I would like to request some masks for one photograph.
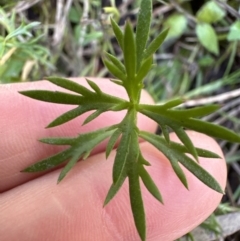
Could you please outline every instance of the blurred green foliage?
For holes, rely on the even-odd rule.
[[[30,77],[36,79],[42,76],[39,74],[40,66],[46,68],[53,68],[49,61],[50,53],[48,49],[40,44],[39,43],[43,35],[39,31],[35,37],[33,32],[40,24],[40,22],[36,22],[24,23],[23,21],[17,27],[15,23],[16,17],[14,11],[9,17],[4,10],[0,8],[0,23],[1,27],[0,46],[0,82],[7,83],[19,81],[25,81],[30,79],[28,74],[32,73]]]

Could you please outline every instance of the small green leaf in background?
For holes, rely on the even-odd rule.
[[[74,23],[78,24],[82,16],[82,10],[80,8],[72,7],[71,6],[69,13],[69,15],[68,16],[70,21]]]
[[[169,31],[167,36],[166,39],[174,38],[178,38],[179,37],[183,34],[187,27],[187,21],[186,16],[185,16],[181,14],[171,14],[167,19],[164,24],[164,28],[169,28]]]
[[[202,22],[209,23],[213,23],[217,22],[222,19],[223,19],[226,13],[224,9],[220,8],[218,4],[214,1],[208,1],[210,2],[206,2],[197,13],[197,19]]]
[[[204,23],[199,23],[198,25],[197,23],[196,32],[197,36],[200,42],[208,51],[217,55],[219,54],[219,48],[217,36],[214,29],[213,28],[210,24]]]
[[[240,40],[240,21],[238,21],[234,22],[230,27],[230,30],[227,36],[227,38],[229,41]]]
[[[198,61],[199,66],[204,67],[208,67],[214,65],[215,61],[215,60],[212,56],[208,55],[203,55],[205,56],[201,57]]]
[[[115,7],[104,7],[103,9],[105,13],[111,14],[111,18],[112,16],[116,22],[118,22],[120,18],[120,14],[117,8]]]

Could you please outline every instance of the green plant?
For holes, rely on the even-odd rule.
[[[127,110],[126,115],[120,123],[91,132],[85,133],[73,138],[45,138],[40,140],[41,142],[54,145],[67,145],[69,148],[55,155],[49,157],[23,170],[25,172],[33,172],[44,171],[55,167],[69,160],[61,172],[57,182],[60,182],[77,162],[81,158],[86,159],[97,145],[104,140],[109,138],[106,151],[107,158],[119,139],[113,169],[113,182],[104,202],[105,206],[114,197],[127,178],[129,182],[129,192],[133,217],[141,240],[146,240],[146,231],[145,214],[140,185],[140,178],[149,191],[159,202],[163,203],[163,199],[157,187],[145,168],[151,164],[143,156],[139,147],[138,138],[142,138],[160,150],[169,160],[177,176],[184,186],[188,189],[188,182],[179,162],[205,184],[217,192],[224,193],[217,181],[205,170],[198,163],[198,156],[213,158],[220,157],[210,151],[194,147],[184,128],[191,129],[214,137],[240,143],[240,137],[235,133],[220,126],[197,119],[215,111],[220,107],[216,105],[211,105],[189,109],[175,108],[184,102],[180,99],[175,99],[160,105],[150,105],[140,104],[140,95],[144,86],[143,81],[152,66],[153,55],[167,36],[168,30],[161,32],[151,43],[147,45],[152,13],[152,2],[148,0],[142,0],[135,34],[130,23],[126,22],[124,33],[112,18],[111,20],[112,28],[123,53],[124,63],[120,62],[115,56],[108,54],[104,62],[107,68],[117,79],[110,80],[126,89],[129,100],[125,100],[105,93],[91,80],[87,80],[91,90],[70,80],[56,77],[47,78],[50,82],[75,93],[73,94],[56,91],[39,90],[21,91],[21,94],[38,100],[62,104],[78,105],[78,107],[63,114],[49,124],[47,128],[57,126],[71,120],[84,113],[94,110],[85,120],[84,124],[88,123],[104,112]],[[140,130],[137,126],[137,112],[143,114],[156,121],[162,130],[163,136],[160,136]],[[170,129],[174,131],[182,142],[182,145],[171,141],[169,137]]]
[[[40,22],[32,22],[27,24],[22,21],[21,25],[17,27],[15,21],[16,23],[16,14],[14,11],[9,18],[7,13],[0,7],[0,29],[1,33],[0,40],[0,83],[8,83],[15,82],[20,80],[25,82],[29,77],[30,73],[34,71],[36,80],[41,76],[35,72],[39,72],[39,67],[44,67],[47,69],[52,69],[54,68],[49,61],[50,57],[50,53],[47,48],[44,47],[39,44],[40,39],[43,37],[42,33],[36,33],[36,36],[33,36],[33,31],[36,27],[40,25]]]

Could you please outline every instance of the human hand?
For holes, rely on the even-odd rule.
[[[44,240],[59,241],[95,241],[138,241],[139,237],[136,230],[130,208],[127,181],[117,195],[107,206],[103,208],[104,200],[112,181],[112,168],[114,157],[114,151],[106,161],[104,150],[107,142],[103,142],[87,160],[79,162],[61,183],[56,185],[57,179],[61,169],[57,169],[47,173],[20,173],[21,170],[41,159],[57,152],[63,148],[42,144],[35,140],[45,137],[62,136],[75,136],[79,133],[93,130],[119,122],[124,117],[122,113],[109,112],[103,114],[98,118],[85,126],[80,126],[86,115],[84,115],[63,125],[50,129],[43,128],[56,117],[72,107],[64,105],[59,105],[36,101],[20,95],[16,91],[32,89],[57,89],[53,84],[43,81],[38,82],[4,85],[0,86],[0,135],[0,214],[0,236],[2,240],[40,241]],[[143,196],[147,221],[147,241],[171,241],[190,231],[204,220],[214,211],[221,199],[222,195],[212,190],[206,186],[190,173],[186,171],[190,190],[186,190],[172,169],[166,157],[148,143],[142,142],[140,146],[145,157],[153,166],[147,168],[162,194],[164,201],[164,206],[155,200],[143,186]],[[224,159],[217,159],[199,158],[200,163],[206,170],[212,174],[224,189],[226,181],[226,165]],[[220,148],[213,139],[205,135],[194,132],[188,132],[189,136],[197,147],[204,148],[223,156]],[[103,90],[109,93],[123,98],[127,97],[123,88],[102,79],[94,79]],[[139,128],[151,132],[156,131],[156,124],[146,117],[139,115]],[[143,91],[142,103],[152,103],[151,97]],[[176,135],[171,135],[172,140],[177,140]],[[86,82],[82,79],[77,79],[83,84]]]

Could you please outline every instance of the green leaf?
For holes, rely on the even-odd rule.
[[[86,79],[90,87],[94,90],[96,94],[101,95],[102,93],[102,92],[98,85],[92,81],[88,79]]]
[[[111,18],[111,23],[114,33],[119,45],[123,51],[124,47],[123,34],[120,28],[115,21]]]
[[[142,165],[139,165],[138,170],[139,168],[139,174],[144,184],[147,189],[156,199],[162,203],[163,203],[163,200],[158,188],[154,182],[151,177]]]
[[[53,92],[54,91],[36,90],[30,90],[28,91],[20,91],[19,93],[28,97],[38,100],[55,103],[62,104],[78,105],[80,104],[81,96],[65,93],[57,91]]]
[[[173,107],[170,105],[174,105],[178,103],[179,103],[177,99],[175,104],[175,101],[161,105],[139,105],[139,110],[144,110],[144,109],[158,114],[166,117],[172,119],[173,122],[178,122],[178,120],[182,120],[183,119],[185,120],[190,118],[201,117],[208,115],[215,111],[219,109],[220,105],[212,105],[197,107],[192,108],[188,109],[169,109],[169,107]]]
[[[215,1],[208,1],[199,9],[196,15],[198,20],[202,22],[209,23],[215,23],[223,19],[226,14],[225,10],[220,7],[219,6]]]
[[[157,122],[160,126],[164,123],[165,124],[171,126],[171,124],[176,124],[189,129],[194,130],[198,132],[206,134],[210,136],[222,139],[233,142],[240,142],[240,136],[237,134],[226,128],[204,121],[196,119],[190,118],[184,118],[184,116],[182,116],[177,119],[176,118],[170,119],[171,115],[167,116],[161,115],[150,111],[144,110],[142,108],[138,111],[145,115]],[[146,107],[150,107],[152,106],[148,106]],[[154,110],[154,108],[151,109]]]
[[[169,133],[169,131],[166,125],[163,124],[159,127],[161,127],[162,133],[164,137],[168,144],[170,142]]]
[[[190,157],[180,155],[175,151],[176,154],[180,163],[186,168],[193,174],[201,181],[209,187],[214,190],[218,192],[223,194],[224,192],[215,178],[211,175],[204,169],[198,164],[189,158]]]
[[[80,155],[83,153],[77,153],[79,152],[75,153],[71,159],[67,164],[62,170],[58,178],[58,179],[57,183],[60,183],[67,174],[70,171],[80,158]]]
[[[179,164],[178,165],[178,161],[177,161],[174,156],[173,158],[169,158],[169,160],[171,163],[171,165],[175,173],[178,177],[179,179],[185,187],[187,189],[188,189],[188,185],[186,177]]]
[[[105,7],[103,8],[104,12],[109,14],[113,16],[113,18],[117,19],[116,20],[116,21],[120,19],[120,14],[118,10],[114,5],[115,4],[111,4],[114,6],[112,7]]]
[[[230,26],[230,30],[227,36],[228,41],[233,41],[240,40],[240,21],[238,21],[240,20],[236,21]]]
[[[108,109],[103,110],[105,109],[100,109],[96,111],[91,114],[84,120],[83,125],[84,125],[90,122],[95,119],[99,116]]]
[[[110,79],[110,81],[118,85],[123,86],[123,85],[122,81],[114,79]]]
[[[213,28],[210,24],[204,23],[198,23],[196,27],[196,34],[199,40],[199,41],[208,51],[217,55],[219,54],[219,49],[217,36],[214,29]]]
[[[114,56],[108,53],[106,53],[107,56],[118,69],[124,74],[126,73],[125,66],[122,64],[123,63],[119,61],[118,58],[117,58]]]
[[[146,59],[153,55],[159,48],[167,36],[168,34],[169,29],[166,29],[162,31],[150,44],[145,51],[144,55],[144,59]]]
[[[50,82],[65,89],[78,93],[82,95],[88,95],[92,92],[83,86],[75,82],[64,78],[54,77],[47,77],[46,79]]]
[[[139,154],[138,160],[139,164],[141,164],[147,166],[151,166],[151,165],[142,155],[140,151]]]
[[[96,131],[90,132],[83,134],[79,135],[79,137],[73,139],[67,142],[72,145],[71,147],[66,150],[59,153],[34,164],[30,166],[23,170],[25,172],[36,172],[43,171],[54,168],[67,160],[72,157],[75,156],[76,152],[77,151],[80,157],[83,153],[89,152],[97,145],[102,141],[111,135],[115,126],[110,126],[112,127],[108,127],[100,129]],[[55,140],[55,144],[61,144],[58,142],[65,141],[63,140],[57,140],[54,138],[47,140],[46,138],[45,142],[47,143]]]
[[[152,57],[151,55],[148,59],[144,60],[140,68],[138,73],[137,74],[136,79],[138,83],[141,83],[142,81],[146,76],[149,72],[152,66]]]
[[[197,152],[197,154],[199,157],[214,158],[222,158],[219,155],[208,150],[200,148],[195,148]],[[188,149],[183,145],[175,142],[173,142],[172,141],[168,144],[170,145],[172,149],[176,150],[182,153],[189,153]]]
[[[163,108],[168,109],[175,107],[183,103],[184,102],[183,99],[179,98],[175,99],[169,101],[162,105]]]
[[[57,166],[61,164],[67,160],[67,159],[71,157],[72,152],[72,148],[70,148],[66,150],[59,153],[55,155],[53,155],[34,164],[28,167],[21,171],[24,172],[38,172],[47,170],[52,169]]]
[[[121,174],[121,176],[115,184],[113,183],[110,188],[105,199],[103,207],[104,206],[106,206],[112,199],[117,193],[122,186],[127,176],[126,171],[125,169],[122,176]]]
[[[142,198],[140,185],[137,167],[137,163],[132,162],[131,164],[132,164],[128,173],[129,183],[129,190],[131,206],[132,211],[136,228],[142,241],[146,240],[146,224],[144,207]]]
[[[84,153],[84,159],[85,159],[89,156],[91,152],[98,144],[111,135],[112,131],[110,131],[106,128],[105,128],[100,129],[100,130],[80,135],[77,139],[77,142],[75,143],[71,159],[63,169],[60,174],[58,179],[58,183],[60,182],[73,167]]]
[[[121,128],[122,136],[119,145],[117,149],[116,156],[114,161],[113,170],[113,183],[115,184],[119,178],[123,175],[123,171],[125,170],[127,162],[127,158],[129,153],[129,148],[132,147],[131,140],[133,132],[133,128],[134,128],[132,124],[133,114],[134,114],[133,111],[129,111],[123,120],[119,125],[120,130]]]
[[[86,106],[80,106],[63,114],[50,123],[47,127],[48,128],[57,126],[67,122],[75,118],[80,115],[93,109],[93,107],[92,105],[88,105]]]
[[[163,113],[161,112],[167,113],[166,111],[171,108],[176,107],[181,104],[183,103],[183,99],[174,99],[172,100],[171,100],[163,104],[159,105],[153,105],[139,104],[139,110],[144,110],[142,111],[146,110],[151,111],[157,113]]]
[[[123,132],[119,145],[117,149],[116,157],[115,158],[113,168],[113,183],[115,184],[118,180],[123,174],[124,169],[125,171],[127,160],[127,158],[130,146],[131,146],[131,136],[129,133]]]
[[[168,17],[164,23],[164,28],[168,28],[169,30],[168,34],[166,38],[167,39],[175,38],[179,38],[185,31],[187,27],[187,20],[186,16],[182,15],[183,14],[174,13]]]
[[[122,133],[120,129],[117,129],[112,135],[109,140],[106,148],[106,158],[108,158],[108,157],[116,143],[121,134]]]
[[[137,21],[136,30],[136,43],[137,63],[137,70],[138,70],[141,64],[143,58],[144,52],[148,38],[151,21],[152,5],[152,1],[146,0],[142,0],[141,3]]]
[[[113,106],[108,110],[115,111],[120,111],[126,109],[128,109],[129,105],[129,103],[128,102],[124,103],[120,103]]]
[[[126,25],[124,35],[124,60],[127,76],[129,80],[132,79],[134,79],[136,71],[136,52],[135,39],[133,31],[131,26],[129,22],[127,22]]]
[[[140,132],[140,136],[153,145],[159,150],[167,157],[171,164],[174,171],[180,180],[187,189],[188,187],[188,186],[185,174],[184,173],[179,165],[177,161],[179,157],[179,156],[176,155],[173,148],[172,147],[172,143],[171,141],[169,146],[160,136],[157,136],[153,134],[142,131]],[[178,152],[180,153],[178,154],[184,157],[186,155],[183,153]]]
[[[75,143],[77,139],[78,138],[63,138],[56,137],[52,138],[45,138],[38,140],[41,142],[46,144],[57,145],[70,145],[70,146],[74,144],[75,144]]]
[[[178,110],[170,110],[169,113],[174,114],[177,118],[179,115],[183,115],[186,118],[191,118],[202,117],[210,114],[216,111],[220,108],[220,105],[209,105],[207,106],[202,106],[188,109]]]
[[[153,145],[159,150],[171,161],[177,160],[184,166],[192,173],[201,181],[208,186],[214,190],[218,192],[223,193],[223,192],[220,186],[216,180],[206,171],[198,164],[189,157],[186,155],[173,148],[172,149],[170,145],[165,144],[165,141],[160,137],[153,134],[147,132],[141,131],[139,135],[141,137]],[[175,174],[179,175],[178,173]]]
[[[171,127],[174,131],[178,137],[188,150],[190,154],[192,154],[195,159],[198,160],[198,158],[196,150],[191,140],[183,129],[183,128],[175,126],[170,125]]]
[[[126,79],[126,75],[118,68],[111,62],[105,59],[103,60],[104,64],[112,75],[124,82]],[[121,82],[120,83],[121,85]]]
[[[200,120],[195,119],[191,119],[189,120],[187,122],[187,120],[182,123],[184,126],[188,128],[199,132],[204,133],[208,135],[213,137],[222,139],[233,142],[240,142],[240,135],[228,129],[218,125],[207,122]]]

